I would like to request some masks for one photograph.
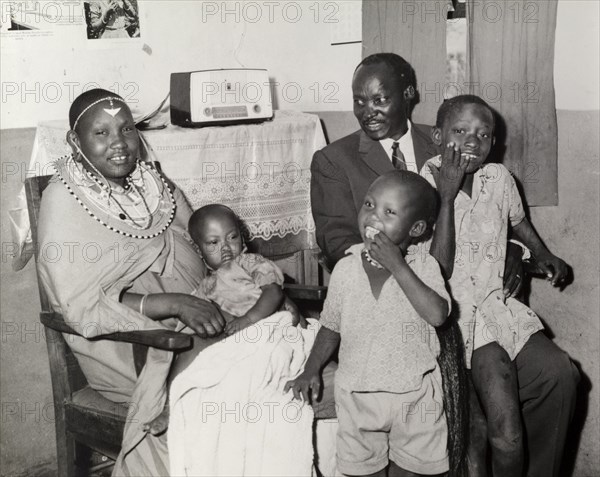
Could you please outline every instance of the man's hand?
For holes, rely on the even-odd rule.
[[[513,232],[518,240],[527,246],[533,255],[535,264],[540,271],[546,276],[553,286],[559,286],[563,288],[569,283],[572,278],[570,267],[562,260],[558,257],[552,254],[543,243],[526,217],[520,223],[513,227]]]
[[[223,332],[225,325],[225,320],[218,309],[214,304],[191,295],[180,295],[177,304],[177,310],[176,315],[181,321],[192,329],[199,337],[203,338],[217,336]]]
[[[569,274],[569,267],[563,260],[549,252],[541,254],[538,254],[535,258],[536,263],[541,270],[546,274],[547,278],[553,286],[562,286],[566,285],[566,280]]]
[[[288,390],[292,389],[295,399],[309,403],[313,403],[318,401],[321,389],[321,380],[319,372],[315,372],[305,369],[304,372],[295,379],[287,382],[284,388],[284,393],[288,393]]]
[[[518,295],[522,288],[524,275],[524,271],[522,259],[523,253],[523,249],[518,245],[509,241],[507,245],[506,254],[506,259],[503,283],[503,292],[506,297],[514,297]]]
[[[446,145],[441,158],[441,165],[439,169],[433,167],[430,169],[435,181],[438,192],[442,201],[446,201],[453,202],[462,184],[469,161],[465,157],[461,157],[461,153],[460,149],[453,141]]]

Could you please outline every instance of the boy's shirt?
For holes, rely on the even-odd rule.
[[[460,190],[455,200],[456,255],[453,274],[449,282],[452,295],[459,306],[459,321],[465,346],[467,364],[470,368],[475,337],[477,333],[477,347],[496,340],[508,353],[513,360],[532,334],[544,328],[534,312],[517,300],[510,298],[506,299],[503,292],[503,281],[509,224],[514,227],[525,218],[524,208],[515,181],[504,165],[494,163],[485,165],[474,173],[472,197]],[[439,169],[442,157],[436,156],[427,162],[421,173],[435,188],[435,182],[430,171],[431,165]]]
[[[423,376],[437,366],[436,358],[439,354],[439,344],[435,329],[419,316],[394,278],[390,276],[383,286],[378,299],[373,296],[367,275],[364,270],[361,255],[364,245],[358,244],[348,248],[347,256],[340,260],[334,269],[330,279],[327,297],[320,319],[321,325],[341,334],[338,370],[336,374],[336,384],[349,391],[364,392],[386,391],[398,393],[412,391],[421,388]],[[407,263],[420,279],[451,305],[438,262],[426,252],[425,243],[418,246],[410,246],[405,258]]]

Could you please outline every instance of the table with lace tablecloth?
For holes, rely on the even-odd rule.
[[[270,255],[315,249],[314,224],[310,207],[310,165],[313,153],[325,145],[325,139],[318,116],[299,112],[276,111],[273,120],[262,123],[192,129],[168,125],[165,129],[143,132],[143,139],[147,146],[150,159],[159,161],[163,172],[180,187],[194,209],[210,203],[222,203],[232,208],[244,221],[254,242],[261,244],[263,254],[265,246],[272,247]],[[45,121],[38,124],[29,173],[40,175],[53,173],[51,162],[71,151],[65,140],[68,125],[66,121]],[[13,224],[20,241],[24,240],[28,227],[22,199],[21,206],[12,211]],[[314,282],[314,264],[303,264],[299,279]]]

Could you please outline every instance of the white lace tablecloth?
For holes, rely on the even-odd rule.
[[[285,244],[291,251],[315,248],[314,227],[310,205],[310,165],[313,153],[325,146],[325,140],[318,116],[304,113],[288,111],[276,111],[273,121],[257,124],[191,129],[169,125],[166,129],[144,132],[144,138],[150,151],[151,158],[160,162],[163,172],[181,188],[194,209],[210,203],[222,203],[232,208],[245,222],[253,239],[271,240],[285,237]],[[51,162],[71,151],[65,140],[68,125],[66,121],[46,121],[38,125],[30,166],[30,174],[41,175],[53,173]],[[24,243],[29,227],[23,195],[18,207],[11,212],[17,243]]]

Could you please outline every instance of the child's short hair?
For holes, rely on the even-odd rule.
[[[489,106],[487,102],[478,96],[474,95],[466,94],[465,95],[461,95],[445,100],[438,110],[436,121],[436,127],[441,129],[443,126],[446,119],[454,112],[467,104],[477,104],[486,107],[490,112],[494,121],[494,127],[496,120],[496,112]]]
[[[405,170],[394,170],[384,174],[379,178],[388,178],[393,180],[400,184],[408,186],[414,196],[414,200],[413,204],[415,205],[414,220],[424,220],[427,225],[428,231],[431,231],[437,219],[439,205],[437,192],[433,186],[423,177],[416,173]]]
[[[366,66],[376,64],[385,64],[393,71],[396,82],[398,85],[398,91],[405,91],[410,85],[416,90],[416,75],[414,70],[410,64],[400,56],[394,53],[375,53],[364,58],[358,65],[355,70],[355,72],[362,66]]]
[[[209,218],[228,216],[234,221],[245,242],[246,236],[245,226],[242,221],[232,209],[222,204],[208,204],[196,210],[191,216],[188,223],[188,230],[194,241],[198,241],[195,232],[202,221],[203,221]]]
[[[69,120],[70,128],[73,130],[76,125],[77,120],[88,106],[104,98],[118,98],[125,104],[126,104],[122,97],[119,95],[107,90],[99,88],[95,88],[84,92],[77,97],[70,106],[69,113]]]

